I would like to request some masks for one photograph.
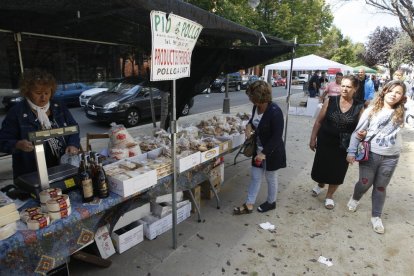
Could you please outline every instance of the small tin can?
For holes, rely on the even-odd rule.
[[[51,212],[47,213],[50,215],[52,221],[68,217],[71,213],[71,206],[68,206],[68,207],[59,211],[55,212]]]
[[[26,222],[29,230],[37,230],[46,227],[50,224],[50,216],[47,214],[40,213],[30,217]]]
[[[41,208],[42,207],[30,207],[32,208],[27,208],[21,211],[20,213],[20,217],[23,222],[26,222],[31,216],[36,215],[40,213],[42,213]]]
[[[62,210],[68,208],[66,207],[70,206],[70,200],[68,196],[69,195],[64,194],[50,199],[46,202],[46,207],[47,205],[48,212],[58,212]]]
[[[60,195],[62,195],[62,190],[59,188],[49,188],[44,190],[39,193],[40,201],[41,203],[45,203],[50,199],[56,197]]]

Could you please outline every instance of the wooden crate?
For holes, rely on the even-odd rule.
[[[211,189],[211,187],[209,181],[204,181],[206,182],[201,183],[201,198],[210,200],[211,199],[214,197],[214,193]],[[221,178],[219,177],[212,179],[209,180],[215,189],[217,193],[217,195],[220,191],[221,185]]]

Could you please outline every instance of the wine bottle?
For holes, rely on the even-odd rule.
[[[79,178],[82,185],[82,196],[83,202],[91,202],[94,198],[94,193],[92,180],[90,176],[90,174],[87,168],[87,162],[85,158],[83,161],[83,168],[80,173]]]
[[[104,171],[102,163],[99,163],[98,172],[97,171],[98,178],[97,176],[98,182],[98,194],[99,198],[105,198],[109,196],[109,190],[107,178],[105,171]]]

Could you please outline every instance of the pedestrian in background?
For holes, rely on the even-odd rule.
[[[252,213],[261,184],[263,175],[265,176],[268,186],[267,200],[256,209],[260,212],[266,212],[276,208],[276,200],[278,188],[278,169],[286,167],[286,155],[284,143],[282,138],[284,127],[283,113],[278,105],[272,101],[272,90],[270,85],[263,81],[256,81],[247,88],[246,93],[251,101],[254,105],[251,118],[246,128],[246,137],[249,138],[251,134],[256,136],[256,149],[251,161],[251,177],[246,202],[240,207],[235,208],[233,212],[236,215]]]
[[[358,88],[358,80],[353,76],[346,76],[342,78],[341,87],[341,96],[333,96],[326,99],[318,116],[314,124],[309,144],[310,149],[316,152],[311,174],[312,179],[318,183],[312,190],[313,196],[318,196],[323,190],[325,183],[329,185],[324,204],[327,209],[333,209],[335,205],[333,196],[339,185],[343,184],[344,179],[348,168],[348,164],[346,160],[347,153],[346,150],[348,147],[351,134],[357,125],[360,116],[363,110],[363,103],[353,99],[354,94]]]
[[[326,78],[326,73],[324,72],[322,72],[321,75],[320,79],[319,77],[320,89],[318,95],[318,96],[322,95],[325,90],[327,85],[328,85],[329,81],[327,77]]]
[[[373,75],[375,74],[371,75],[371,79],[374,85],[374,88],[375,92],[378,92],[380,82],[379,81],[375,75]]]
[[[367,107],[372,99],[373,99],[375,91],[373,82],[372,81],[366,74],[364,68],[360,68],[358,72],[359,86],[357,87],[359,87],[357,91],[354,96],[355,98],[356,99],[364,103],[365,107]]]
[[[408,98],[412,98],[413,91],[412,90],[412,86],[409,82],[405,80],[404,73],[402,70],[398,70],[394,72],[393,76],[393,80],[398,80],[403,81],[406,87],[407,95]]]
[[[321,86],[320,84],[319,75],[320,70],[316,70],[312,76],[309,81],[308,90],[310,99],[316,97],[316,94],[319,93],[319,90]]]
[[[325,90],[320,98],[322,103],[324,101],[327,95],[328,97],[333,96],[339,96],[341,93],[341,83],[343,76],[344,75],[340,72],[337,72],[335,76],[335,81],[328,83],[328,84]]]
[[[370,141],[369,159],[367,161],[359,162],[359,179],[355,185],[353,194],[347,205],[350,212],[355,212],[363,195],[373,186],[372,193],[372,202],[371,221],[374,232],[381,234],[385,232],[381,217],[385,201],[387,187],[397,166],[402,146],[400,131],[404,124],[413,114],[412,104],[405,107],[406,97],[406,88],[403,82],[399,80],[393,80],[386,84],[375,100],[372,106],[368,107],[362,115],[358,125],[352,135],[347,156],[347,161],[352,165],[355,161],[355,156],[359,140],[357,136],[364,136],[366,141]]]

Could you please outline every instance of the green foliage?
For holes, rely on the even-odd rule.
[[[285,40],[292,41],[296,38],[299,45],[296,51],[296,57],[312,54],[316,54],[346,64],[361,64],[361,57],[364,52],[362,44],[356,45],[348,38],[343,36],[340,30],[334,26],[332,26],[333,18],[329,5],[327,5],[325,0],[261,0],[259,5],[254,9],[248,5],[248,0],[217,0],[213,1],[203,0],[188,0],[188,2],[239,24]],[[278,61],[290,58],[290,55],[276,57],[273,61]],[[322,43],[322,47],[312,46],[300,46],[302,44],[314,44],[317,43]]]
[[[389,51],[390,55],[390,64],[391,62],[393,68],[399,68],[401,64],[408,64],[413,65],[414,61],[414,45],[411,39],[407,33],[403,33],[396,39],[395,44],[391,47]]]
[[[377,27],[373,33],[369,35],[369,40],[366,46],[365,60],[366,64],[370,67],[378,64],[383,65],[391,69],[393,65],[390,61],[389,56],[390,58],[390,50],[394,44],[400,33],[396,28],[392,28],[382,27],[384,28]]]

